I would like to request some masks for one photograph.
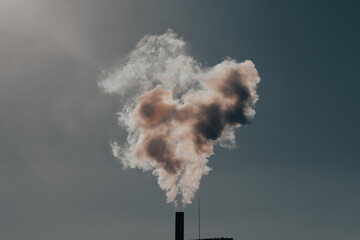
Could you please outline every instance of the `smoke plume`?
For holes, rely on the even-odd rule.
[[[207,165],[208,159],[213,153],[213,146],[217,143],[224,147],[233,147],[235,143],[234,130],[244,124],[249,124],[255,115],[254,106],[258,99],[256,89],[260,79],[253,63],[249,60],[239,63],[232,59],[228,59],[210,68],[204,68],[192,57],[186,54],[185,42],[169,29],[164,35],[145,35],[127,57],[126,63],[100,80],[99,85],[105,92],[119,95],[123,107],[118,114],[119,125],[127,131],[128,135],[125,143],[110,142],[114,156],[120,160],[125,168],[138,168],[144,171],[152,171],[153,175],[157,176],[160,188],[166,192],[167,202],[174,202],[179,194],[184,205],[191,203],[203,175],[207,174],[211,170]]]

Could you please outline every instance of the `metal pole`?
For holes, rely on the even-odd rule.
[[[199,240],[201,239],[200,236],[200,198],[198,198],[198,229],[199,227],[198,232],[199,236]]]

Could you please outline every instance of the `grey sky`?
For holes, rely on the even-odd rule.
[[[170,27],[188,42],[190,54],[207,66],[212,66],[228,56],[241,61],[249,59],[255,63],[262,79],[258,91],[260,98],[254,123],[237,130],[238,149],[230,151],[217,147],[209,165],[214,169],[203,178],[197,196],[201,197],[202,207],[203,237],[232,236],[236,239],[301,239],[354,240],[360,238],[359,145],[359,98],[356,93],[360,85],[357,71],[359,62],[358,4],[354,1],[222,1],[22,1],[0,0],[0,239],[141,239],[145,237],[162,240],[174,238],[174,206],[165,202],[165,196],[151,174],[131,169],[124,171],[111,154],[109,139],[119,135],[115,114],[119,109],[118,98],[101,93],[96,84],[102,71],[118,66],[126,55],[145,34],[162,34]],[[186,238],[196,238],[196,203],[185,209]]]

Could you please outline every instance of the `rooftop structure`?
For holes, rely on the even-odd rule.
[[[175,240],[184,240],[184,212],[176,212],[175,215]],[[233,238],[223,237],[219,237],[221,238],[203,238],[191,239],[194,240],[233,240]]]

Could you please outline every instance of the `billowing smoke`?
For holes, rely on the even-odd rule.
[[[166,192],[167,202],[174,202],[179,194],[184,205],[191,203],[203,175],[207,174],[211,170],[207,165],[208,159],[213,153],[213,146],[217,143],[224,147],[233,147],[235,143],[234,130],[244,124],[249,124],[255,115],[254,105],[258,99],[256,89],[260,79],[253,63],[249,60],[239,63],[232,59],[228,59],[210,68],[204,68],[193,58],[186,54],[185,42],[169,29],[164,35],[147,35],[137,44],[135,49],[127,56],[126,63],[99,81],[99,85],[105,92],[119,95],[122,103],[122,109],[118,114],[119,125],[128,132],[127,140],[123,143],[111,142],[112,149],[114,156],[120,160],[124,167],[137,168],[147,171],[152,171],[153,175],[157,176],[160,188]]]

